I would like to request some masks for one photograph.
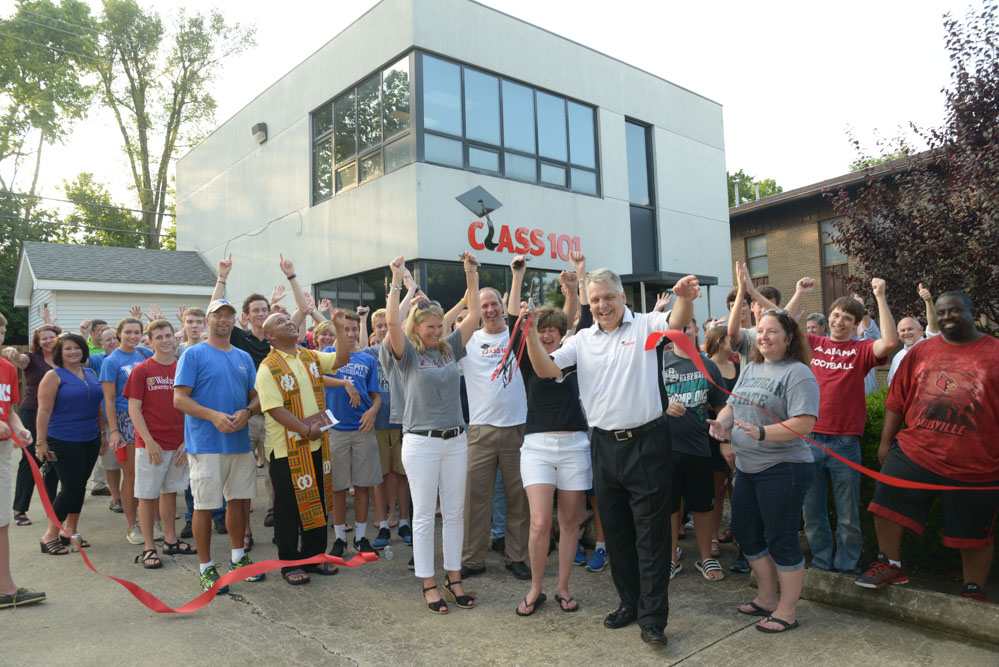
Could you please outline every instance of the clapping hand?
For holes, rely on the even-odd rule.
[[[693,275],[688,275],[677,281],[673,288],[673,292],[677,297],[691,301],[696,300],[699,295],[699,281],[697,277]]]

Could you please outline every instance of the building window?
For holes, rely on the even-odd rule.
[[[312,112],[313,147],[312,152],[312,202],[316,204],[330,198],[336,193],[347,190],[411,163],[415,160],[415,144],[411,129],[411,56],[407,55],[385,68],[373,74]]]
[[[751,278],[753,278],[755,283],[757,279],[764,279],[768,277],[768,256],[767,239],[766,235],[760,235],[746,238],[746,245],[747,267]],[[765,280],[756,284],[766,284]]]
[[[420,54],[422,117],[422,161],[485,173],[599,197],[599,182],[595,112],[594,107],[468,66],[428,54]]]
[[[626,143],[629,187],[632,258],[632,274],[644,274],[658,271],[657,221],[653,183],[653,175],[651,141],[651,128],[647,125],[631,120],[626,120]]]
[[[834,240],[837,233],[836,219],[820,221],[821,256],[822,270],[822,294],[824,308],[828,311],[834,301],[841,296],[846,296],[850,293],[849,282],[850,275],[848,257]]]

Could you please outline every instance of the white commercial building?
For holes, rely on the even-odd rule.
[[[680,274],[695,273],[707,284],[731,285],[730,245],[721,105],[614,58],[469,0],[384,0],[246,105],[179,161],[177,168],[177,236],[179,250],[197,250],[211,264],[230,253],[235,263],[227,291],[237,300],[253,291],[267,294],[280,279],[277,253],[293,258],[301,279],[342,306],[383,304],[388,261],[403,254],[430,296],[449,306],[464,292],[458,255],[472,249],[485,266],[482,283],[504,289],[510,280],[506,267],[515,251],[532,255],[530,287],[536,299],[558,293],[555,279],[573,247],[583,249],[590,268],[606,266],[621,274],[635,308],[651,307],[655,292],[671,285]],[[476,187],[498,202],[487,220],[455,199]],[[710,294],[712,311],[724,310],[724,294]],[[702,298],[699,313],[705,315],[708,300]]]

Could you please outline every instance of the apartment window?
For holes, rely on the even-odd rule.
[[[747,267],[751,278],[755,279],[768,277],[768,256],[767,239],[766,235],[760,235],[746,238],[746,245]]]
[[[312,112],[312,199],[315,204],[415,161],[415,142],[411,128],[411,56],[407,55],[365,79]]]
[[[834,219],[820,222],[820,229],[822,248],[822,266],[831,266],[848,263],[848,256],[842,251],[837,243],[833,240],[838,233],[836,226],[838,220]]]
[[[595,109],[585,104],[468,66],[428,54],[420,54],[423,139],[421,159],[428,162],[480,172],[595,196],[599,194]]]
[[[657,218],[654,197],[651,140],[651,130],[649,126],[633,120],[627,120],[625,124],[630,206],[630,215],[633,273],[650,273],[658,270]]]
[[[848,257],[834,240],[837,233],[837,219],[832,219],[819,222],[820,228],[822,275],[822,292],[824,308],[828,311],[834,301],[841,296],[846,296],[850,293],[849,282],[850,275]]]

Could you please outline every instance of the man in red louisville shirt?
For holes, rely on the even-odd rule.
[[[945,292],[935,301],[941,335],[912,347],[899,367],[887,398],[879,454],[883,473],[906,480],[953,486],[999,486],[999,341],[976,330],[971,301],[963,292]],[[909,582],[901,564],[901,541],[905,527],[919,535],[923,534],[930,508],[937,496],[941,498],[943,544],[961,551],[964,585],[960,595],[982,601],[993,554],[993,530],[999,510],[999,491],[955,491],[941,492],[905,489],[878,483],[869,510],[873,513],[881,555],[855,583],[867,589]]]

